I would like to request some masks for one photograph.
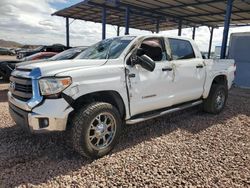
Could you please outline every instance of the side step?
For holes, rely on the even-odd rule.
[[[196,101],[191,103],[184,104],[173,108],[167,109],[169,110],[162,111],[158,113],[150,115],[139,117],[134,119],[130,119],[126,121],[126,124],[134,124],[145,121],[151,119],[155,118],[171,113],[186,109],[192,107],[196,106],[204,102],[202,100],[198,100],[200,101]]]

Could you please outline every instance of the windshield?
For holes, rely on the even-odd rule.
[[[86,49],[80,54],[75,58],[78,59],[115,59],[119,57],[124,50],[135,37],[127,36],[123,37],[119,37],[107,39],[101,41],[96,44],[93,45]]]
[[[78,54],[84,50],[83,48],[73,48],[69,49],[60,53],[56,55],[49,59],[53,61],[58,60],[66,60],[75,58]]]

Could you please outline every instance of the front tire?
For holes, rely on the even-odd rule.
[[[203,107],[204,111],[210,113],[214,114],[218,114],[224,109],[228,96],[228,90],[226,86],[226,85],[213,84],[211,87],[209,95],[207,99],[205,99]]]
[[[103,156],[109,153],[114,147],[119,137],[121,130],[122,123],[119,112],[115,107],[108,103],[99,102],[95,102],[84,107],[79,110],[74,116],[71,122],[71,141],[75,150],[81,154],[89,158],[98,158]]]

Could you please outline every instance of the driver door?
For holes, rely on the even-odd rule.
[[[167,54],[165,46],[165,42],[163,38],[159,37],[155,37],[153,38],[148,38],[142,41],[142,42],[149,40],[153,40],[159,42],[163,50],[162,59],[159,61],[155,61],[155,68],[153,72],[151,72],[143,68],[139,65],[135,65],[133,66],[127,65],[126,70],[128,90],[130,102],[130,108],[131,116],[154,110],[159,109],[173,105],[173,96],[171,92],[173,85],[173,73],[172,66],[167,59]]]

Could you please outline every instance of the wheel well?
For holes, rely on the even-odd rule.
[[[123,101],[122,98],[118,92],[114,91],[99,91],[101,92],[96,92],[84,95],[78,98],[78,99],[73,102],[72,107],[75,109],[79,108],[83,106],[92,102],[106,102],[111,104],[116,107],[119,112],[121,116],[121,118],[124,118],[126,114],[125,113],[125,106]]]
[[[212,85],[215,84],[226,85],[227,87],[227,77],[224,75],[218,75],[220,76],[216,76],[213,81],[212,84]]]

